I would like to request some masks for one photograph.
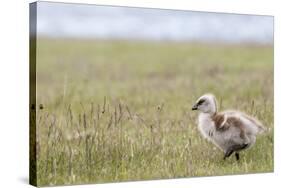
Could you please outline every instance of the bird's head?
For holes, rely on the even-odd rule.
[[[192,108],[192,110],[198,110],[204,113],[215,114],[217,111],[217,104],[215,96],[212,94],[206,94],[202,96],[196,101],[196,102]]]

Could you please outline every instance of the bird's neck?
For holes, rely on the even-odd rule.
[[[213,110],[211,110],[207,112],[201,112],[202,115],[212,117],[216,115],[217,114],[217,110],[215,109]]]

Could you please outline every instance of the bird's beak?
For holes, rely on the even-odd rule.
[[[198,107],[196,103],[192,108],[192,110],[198,110]]]

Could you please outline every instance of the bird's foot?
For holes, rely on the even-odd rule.
[[[239,161],[240,158],[239,153],[236,152],[235,155],[237,161]]]

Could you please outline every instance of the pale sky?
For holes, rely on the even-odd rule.
[[[161,40],[176,40],[199,41],[241,42],[269,43],[273,43],[273,16],[267,16],[244,15],[234,14],[208,13],[201,12],[185,11],[154,9],[119,7],[61,3],[39,2],[37,12],[38,17],[37,30],[39,36],[62,37],[116,39]]]

